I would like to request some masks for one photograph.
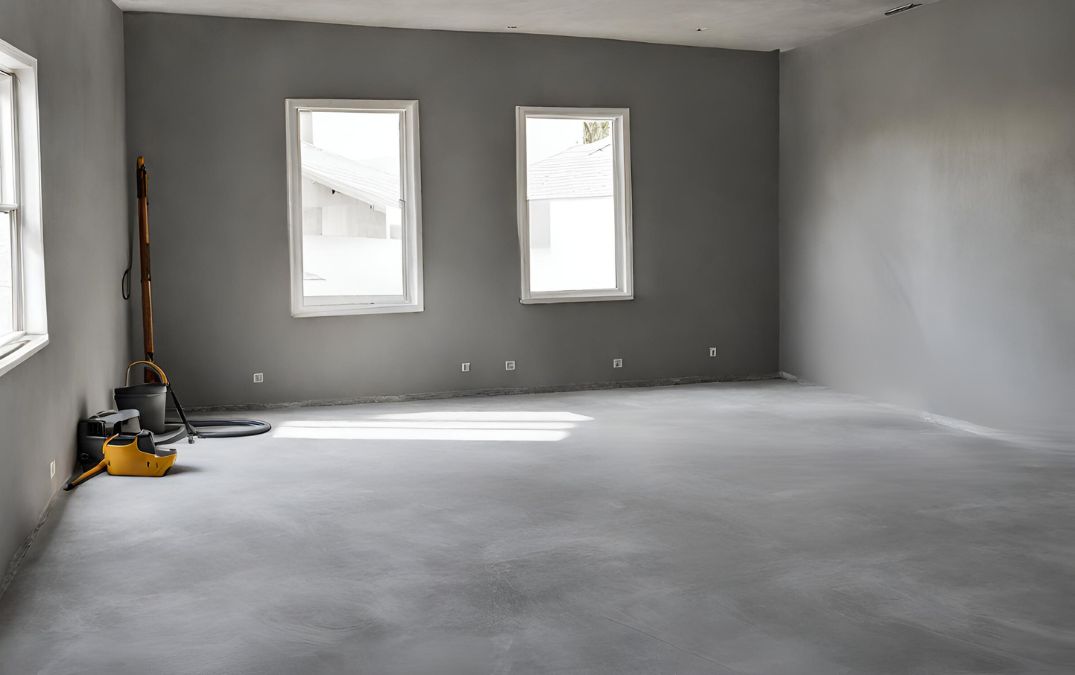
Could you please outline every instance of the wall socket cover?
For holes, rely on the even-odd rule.
[[[505,361],[505,370],[508,371],[512,371],[516,370],[516,362],[512,360],[513,361]]]
[[[253,376],[253,382],[256,383],[263,383],[264,381],[264,374],[262,373],[254,373]]]
[[[709,356],[712,357],[716,357],[717,355],[717,348],[715,347],[710,347],[709,350]]]
[[[465,373],[470,372],[471,367],[471,363],[469,362],[463,362],[461,365],[461,372]]]
[[[623,366],[623,359],[621,358],[616,358],[614,359],[613,360],[613,368],[622,368]]]

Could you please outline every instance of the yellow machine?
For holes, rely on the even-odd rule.
[[[157,477],[164,476],[177,460],[176,451],[172,449],[157,448],[152,431],[147,429],[123,431],[117,426],[103,442],[100,455],[104,457],[94,466],[69,482],[64,489],[71,490],[105,470],[111,475]],[[155,373],[159,383],[136,386],[126,386],[116,391],[116,400],[120,404],[121,394],[136,402],[127,408],[139,408],[139,417],[147,412],[158,418],[163,431],[165,394],[171,390],[167,376],[156,364],[148,361],[137,361],[127,366],[128,381],[131,367],[142,365]],[[192,432],[177,401],[186,428]],[[152,400],[153,404],[137,404],[144,400]],[[148,393],[140,390],[150,388]]]
[[[65,489],[70,490],[106,469],[110,475],[160,477],[166,474],[176,461],[176,450],[156,449],[152,434],[147,429],[136,433],[122,433],[111,436],[103,444],[104,459],[95,466],[68,483]]]

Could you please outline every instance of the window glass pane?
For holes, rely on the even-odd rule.
[[[15,331],[14,310],[14,273],[13,256],[12,217],[9,213],[0,211],[0,337]]]
[[[614,122],[606,120],[528,118],[526,122],[527,195],[529,214],[530,289],[535,292],[601,289],[612,289],[617,287],[614,158]]]
[[[404,231],[401,182],[403,157],[400,148],[400,112],[301,111],[299,115],[302,182],[303,291],[306,297],[344,296],[404,296]]]
[[[16,200],[15,193],[15,179],[16,173],[14,151],[14,79],[9,75],[0,71],[0,203],[14,204]]]

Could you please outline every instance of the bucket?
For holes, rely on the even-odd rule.
[[[125,386],[114,389],[114,397],[118,409],[136,409],[139,413],[139,421],[141,428],[150,430],[154,433],[163,433],[167,431],[165,421],[165,414],[167,391],[167,385],[160,383],[153,383],[130,385],[129,380],[131,368],[136,365],[146,365],[156,371],[161,379],[166,384],[167,380],[159,369],[143,362],[136,362],[128,366]]]

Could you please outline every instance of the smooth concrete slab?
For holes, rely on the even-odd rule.
[[[275,435],[181,446],[176,473],[161,479],[99,477],[60,500],[0,605],[0,673],[354,673],[387,674],[562,673],[749,673],[763,675],[818,673],[1071,673],[1075,655],[1075,449],[1062,443],[1043,445],[979,436],[925,422],[912,414],[820,388],[777,382],[432,401],[270,412]]]

